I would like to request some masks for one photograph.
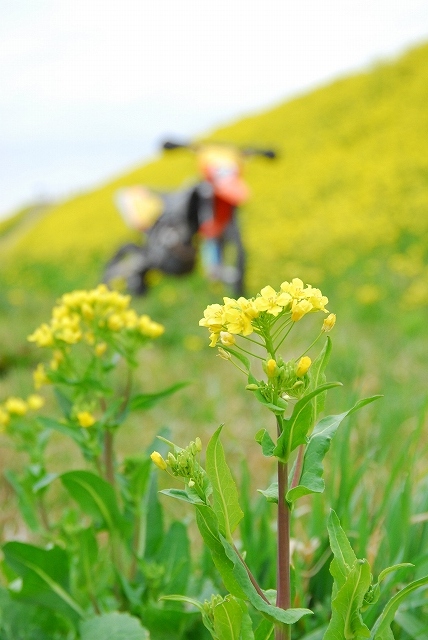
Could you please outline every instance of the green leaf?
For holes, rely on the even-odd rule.
[[[205,504],[199,497],[195,492],[191,494],[184,490],[172,488],[173,489],[168,489],[160,490],[159,493],[184,501],[191,504],[201,504],[201,505]]]
[[[263,619],[257,628],[254,636],[255,640],[273,640],[274,626],[272,622],[266,619]]]
[[[291,503],[303,496],[314,493],[320,493],[324,491],[325,485],[323,477],[323,460],[330,447],[330,443],[342,421],[348,416],[361,408],[377,399],[379,396],[369,398],[358,401],[351,409],[341,414],[337,415],[328,416],[319,421],[310,438],[305,452],[301,476],[298,485],[289,491],[286,497],[287,501]]]
[[[132,397],[130,401],[130,410],[146,410],[151,408],[163,399],[173,394],[189,384],[188,382],[181,382],[173,385],[159,392],[151,394],[138,394]]]
[[[81,640],[149,640],[149,634],[147,630],[141,626],[140,620],[132,616],[127,613],[111,612],[92,618],[81,623],[80,628]]]
[[[82,434],[81,429],[77,427],[73,427],[66,423],[53,419],[45,417],[38,417],[37,422],[41,424],[43,427],[57,431],[69,437],[74,441],[80,446],[83,442],[83,438]]]
[[[258,492],[265,496],[266,500],[273,503],[278,503],[278,482],[274,482],[269,486],[267,490],[258,490]]]
[[[370,640],[390,640],[392,633],[390,627],[400,604],[415,590],[428,585],[428,576],[427,576],[412,582],[405,587],[392,597],[386,605],[371,631]]]
[[[235,529],[244,515],[239,505],[237,487],[225,459],[224,451],[219,438],[223,426],[220,426],[213,435],[208,444],[206,454],[206,472],[212,486],[213,502],[213,509],[218,519],[220,532],[225,535],[228,540],[232,540],[232,534]]]
[[[151,476],[149,490],[147,496],[146,517],[144,523],[144,529],[145,533],[144,542],[141,542],[141,549],[144,549],[144,558],[150,560],[156,556],[163,542],[164,535],[163,511],[158,498],[157,481],[158,474],[154,472]]]
[[[360,611],[363,605],[365,595],[371,583],[371,573],[369,563],[365,560],[357,560],[355,564],[348,573],[344,583],[338,590],[335,596],[332,600],[332,618],[325,634],[322,640],[361,640],[370,636],[370,631],[364,623],[361,617]]]
[[[78,470],[64,473],[60,477],[62,484],[74,500],[78,503],[82,510],[92,518],[100,528],[106,528],[112,531],[116,529],[123,535],[127,536],[127,524],[119,510],[113,488],[108,482],[91,472]]]
[[[206,505],[195,505],[197,525],[205,544],[210,550],[214,564],[219,572],[226,588],[230,593],[241,599],[245,599],[245,594],[234,576],[234,569],[233,564],[227,556],[220,537],[218,524],[218,520],[212,508]]]
[[[313,425],[313,409],[310,403],[316,396],[330,389],[342,385],[338,382],[326,383],[318,387],[301,398],[295,405],[291,417],[283,420],[283,430],[279,438],[273,454],[284,462],[288,462],[289,454],[301,444],[306,444],[306,437]]]
[[[37,511],[36,498],[33,491],[34,485],[27,489],[28,482],[26,480],[22,481],[12,470],[8,469],[4,471],[4,476],[13,488],[18,498],[18,502],[19,510],[27,525],[32,531],[36,531],[40,528]]]
[[[266,399],[260,390],[254,390],[253,392],[258,401],[276,415],[283,415],[285,410],[287,409],[288,403],[284,400],[282,398],[278,399],[278,406],[272,403]],[[257,385],[261,384],[250,372],[248,378],[248,383]]]
[[[72,401],[63,393],[56,386],[54,389],[54,393],[60,408],[65,417],[68,419],[70,418],[73,406]]]
[[[382,582],[386,577],[389,574],[398,570],[402,568],[412,567],[416,566],[411,563],[401,563],[394,565],[384,569],[380,573],[378,577],[378,583]]]
[[[325,370],[330,357],[332,346],[331,340],[328,335],[326,342],[323,348],[317,357],[313,362],[308,372],[309,382],[308,391],[315,389],[326,382]],[[315,397],[313,402],[314,418],[315,422],[322,411],[324,407],[326,395],[326,392],[323,393]]]
[[[255,438],[256,442],[261,445],[263,454],[264,456],[269,457],[273,456],[273,453],[275,448],[275,444],[271,437],[266,429],[261,429],[256,433]]]
[[[344,584],[348,575],[357,561],[357,558],[344,531],[340,525],[339,517],[332,509],[328,521],[328,531],[331,549],[334,555],[335,563],[332,563],[334,571],[333,576],[338,583],[338,588],[341,588]]]
[[[285,610],[269,604],[257,591],[250,579],[246,569],[233,546],[220,534],[221,541],[227,556],[233,565],[233,574],[240,587],[245,594],[244,599],[248,600],[256,609],[272,622],[280,622],[286,624],[293,624],[305,615],[312,614],[311,610],[300,608],[292,608]]]
[[[241,636],[241,630],[243,611],[237,600],[231,596],[227,596],[223,601],[214,607],[214,630],[218,637],[218,640],[240,640]]]
[[[163,545],[160,549],[158,556],[158,562],[164,566],[165,572],[163,578],[163,593],[167,594],[178,593],[185,593],[187,589],[187,585],[189,577],[189,568],[191,561],[190,554],[189,541],[185,525],[179,521],[175,521],[171,525],[164,539]]]
[[[47,549],[43,549],[20,542],[13,541],[6,543],[3,547],[5,561],[22,579],[22,588],[16,594],[19,598],[60,612],[71,618],[84,617],[84,611],[69,593],[69,565],[67,552],[57,546]]]

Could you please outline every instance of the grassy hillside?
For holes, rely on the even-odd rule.
[[[253,159],[247,166],[246,176],[252,189],[252,197],[242,213],[242,224],[249,255],[249,281],[251,289],[257,288],[276,272],[298,274],[309,281],[321,284],[326,281],[340,282],[340,295],[356,297],[361,304],[372,304],[393,292],[407,307],[428,304],[428,270],[425,266],[428,240],[428,44],[414,50],[392,64],[384,64],[366,73],[346,78],[263,113],[242,120],[216,131],[211,138],[231,142],[274,146],[280,154],[276,163]],[[114,207],[113,194],[119,186],[143,183],[157,187],[178,186],[195,174],[194,158],[184,151],[158,157],[148,164],[98,189],[52,207],[45,216],[17,241],[9,253],[12,264],[31,262],[61,265],[65,271],[88,264],[95,256],[104,261],[129,234]]]

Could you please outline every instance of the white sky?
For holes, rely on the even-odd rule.
[[[428,39],[428,0],[229,0],[7,0],[0,0],[0,217],[20,205],[39,196],[63,196],[94,185],[146,159],[166,135],[185,136],[201,132],[255,110],[259,110],[347,72],[364,67]]]

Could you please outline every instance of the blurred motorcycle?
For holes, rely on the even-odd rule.
[[[237,208],[249,198],[249,190],[242,177],[243,162],[246,157],[258,155],[271,159],[276,157],[275,151],[252,148],[241,149],[230,145],[205,143],[197,144],[186,144],[167,141],[162,148],[167,151],[182,148],[188,149],[196,154],[201,180],[189,187],[174,191],[162,193],[140,185],[119,190],[116,195],[116,205],[127,225],[143,233],[144,242],[141,246],[130,242],[122,246],[107,264],[102,280],[111,286],[121,283],[134,295],[144,295],[148,290],[151,272],[158,271],[171,275],[183,275],[192,272],[195,268],[199,250],[204,269],[209,279],[222,282],[229,287],[235,296],[243,296],[246,255],[237,221]]]

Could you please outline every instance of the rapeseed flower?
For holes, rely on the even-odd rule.
[[[88,411],[81,411],[77,413],[76,417],[79,424],[82,428],[89,428],[93,426],[95,424],[96,420],[94,416]]]

